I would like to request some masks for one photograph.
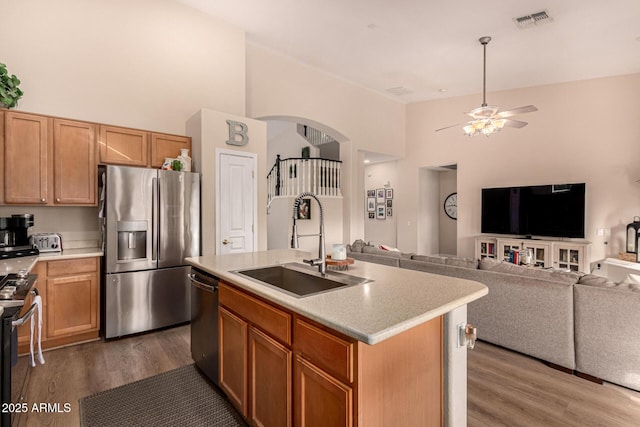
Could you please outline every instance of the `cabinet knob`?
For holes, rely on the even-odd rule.
[[[45,203],[45,198],[42,198],[41,201],[43,203]]]
[[[61,201],[60,198],[56,198],[56,202],[60,203],[59,202]]]

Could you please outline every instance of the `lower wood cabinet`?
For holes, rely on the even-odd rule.
[[[99,257],[74,259],[49,261],[39,261],[34,272],[39,275],[35,286],[39,291],[43,302],[42,321],[42,348],[50,348],[99,338]],[[18,329],[19,354],[29,352],[30,322],[28,322]],[[24,312],[29,308],[30,301],[25,303]]]
[[[315,427],[333,426],[338,427],[348,427],[353,425],[353,389],[348,385],[342,383],[324,371],[298,355],[295,364],[295,385],[297,390],[295,401],[296,426]]]
[[[441,426],[443,418],[443,318],[438,317],[374,345],[367,345],[226,283],[219,284],[219,360],[220,386],[232,403],[252,426],[276,427],[285,426],[314,427],[336,426],[383,427],[392,425],[405,426]]]

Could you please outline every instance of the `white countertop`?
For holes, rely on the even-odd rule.
[[[269,286],[263,285],[231,272],[238,269],[260,267],[290,262],[300,262],[310,254],[304,252],[286,249],[228,255],[186,258],[187,262],[252,293],[367,344],[375,344],[473,301],[487,294],[488,288],[480,283],[468,280],[358,261],[351,265],[344,273],[373,280],[369,283],[325,292],[305,297],[295,297]]]
[[[99,248],[83,248],[79,249],[69,249],[62,252],[49,252],[41,253],[37,256],[33,256],[13,258],[0,261],[0,275],[15,273],[22,269],[32,270],[37,261],[49,261],[69,259],[89,257],[103,256],[103,251]]]

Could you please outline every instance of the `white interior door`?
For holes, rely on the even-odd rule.
[[[251,153],[237,152],[229,150],[219,150],[218,155],[218,201],[216,211],[218,217],[216,223],[220,225],[217,235],[216,254],[251,252],[255,250],[257,230],[255,226],[257,217],[257,190],[255,178],[256,163],[256,155]]]

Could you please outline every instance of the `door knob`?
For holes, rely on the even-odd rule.
[[[226,245],[230,243],[227,239],[225,239],[221,242],[225,245]]]

